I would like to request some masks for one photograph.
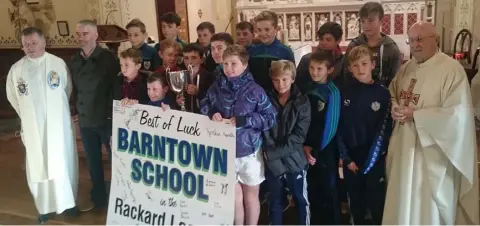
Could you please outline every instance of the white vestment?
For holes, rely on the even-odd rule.
[[[73,127],[69,105],[69,98],[72,86],[68,68],[63,60],[46,52],[42,57],[34,59],[24,57],[13,65],[8,73],[6,88],[7,98],[21,119],[22,131],[22,140],[26,149],[26,168],[28,184],[39,213],[44,214],[55,212],[60,213],[67,209],[74,207],[77,193],[78,179],[78,160]]]
[[[388,185],[383,220],[384,225],[411,225],[426,224],[431,225],[452,224],[479,224],[478,176],[477,161],[477,148],[470,91],[467,77],[463,68],[457,61],[439,51],[426,62],[419,64],[414,60],[410,60],[402,66],[390,85],[390,90],[393,102],[403,106],[407,103],[414,108],[414,121],[402,124],[396,122],[388,150],[387,161],[387,177]]]

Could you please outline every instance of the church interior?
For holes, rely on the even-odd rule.
[[[190,42],[197,41],[196,26],[202,22],[207,21],[214,24],[217,32],[228,32],[235,35],[235,24],[242,21],[250,21],[263,10],[275,11],[279,17],[279,27],[278,38],[292,49],[298,64],[301,56],[315,49],[318,42],[315,32],[324,22],[333,21],[341,24],[345,32],[339,47],[344,51],[349,42],[362,32],[358,17],[358,11],[365,0],[128,0],[0,0],[0,88],[0,182],[0,224],[35,224],[37,214],[28,189],[25,176],[25,150],[18,135],[19,121],[15,112],[7,101],[5,85],[9,67],[25,55],[20,47],[19,35],[21,30],[28,26],[40,27],[47,37],[47,51],[67,61],[79,49],[75,37],[75,24],[82,19],[93,19],[99,26],[99,42],[106,47],[118,52],[130,47],[126,36],[125,27],[129,21],[135,18],[142,20],[146,26],[148,35],[154,43],[162,39],[161,26],[157,18],[167,12],[176,12],[182,19],[180,33],[180,39]],[[463,65],[470,81],[478,71],[480,44],[480,1],[474,0],[380,0],[386,13],[382,21],[382,32],[390,36],[398,45],[405,61],[411,59],[407,34],[409,27],[417,21],[428,21],[434,23],[437,32],[440,36],[439,49],[457,60]],[[105,224],[106,211],[92,211],[74,218],[57,217],[47,222],[51,224]],[[77,144],[80,163],[79,205],[83,205],[82,200],[88,200],[89,176],[79,134],[77,130]],[[106,175],[110,175],[108,159],[105,153]],[[266,216],[262,216],[259,224],[268,224]]]

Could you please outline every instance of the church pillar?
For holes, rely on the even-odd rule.
[[[187,0],[188,16],[188,21],[190,36],[190,41],[193,42],[197,40],[196,28],[200,23],[205,22],[210,22],[215,25],[216,33],[221,32],[226,32],[230,33],[233,31],[231,26],[235,27],[234,19],[232,19],[232,15],[237,15],[232,13],[235,8],[236,4],[236,0],[204,0],[200,1],[196,0]]]
[[[237,11],[237,1],[235,0],[230,0],[231,8],[232,21],[231,24],[231,33],[235,41],[236,41],[236,24],[239,23]]]
[[[452,37],[455,31],[452,29],[455,27],[454,14],[455,9],[454,7],[455,3],[451,0],[436,0],[436,16],[435,25],[437,33],[440,35],[440,49],[445,53],[450,54],[453,50],[453,44]]]
[[[473,32],[473,19],[475,7],[474,6],[475,2],[479,2],[478,1],[470,0],[457,0],[454,6],[455,10],[454,11],[454,23],[452,37],[452,50],[454,44],[456,35],[457,35],[460,30],[465,29],[470,30],[468,31]],[[457,52],[462,47],[458,46],[457,46]],[[472,45],[472,49],[474,46],[476,45]]]

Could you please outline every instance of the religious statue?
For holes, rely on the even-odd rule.
[[[350,17],[348,21],[347,28],[347,38],[352,39],[358,36],[359,34],[359,21],[355,13],[351,13],[353,14],[350,14]]]
[[[281,16],[279,16],[278,20],[278,24],[277,39],[280,40],[282,39],[284,26],[283,23],[283,17]]]
[[[320,14],[320,18],[317,24],[317,29],[316,27],[317,31],[321,26],[327,22],[328,22],[328,19],[327,19],[325,14]]]
[[[341,26],[343,26],[342,23],[342,18],[338,13],[334,18],[334,22],[335,22]]]
[[[56,20],[56,17],[53,6],[52,0],[43,0],[38,4],[33,5],[29,5],[26,0],[10,0],[11,4],[13,5],[13,9],[8,8],[8,12],[11,22],[15,28],[15,34],[16,38],[20,41],[20,33],[24,28],[31,27],[36,27],[42,30],[45,35],[49,34],[52,22],[53,24]]]
[[[312,21],[310,15],[307,15],[305,19],[305,40],[308,41],[312,40]]]
[[[289,25],[289,39],[292,40],[296,40],[300,39],[299,24],[296,16],[292,15],[291,18]]]

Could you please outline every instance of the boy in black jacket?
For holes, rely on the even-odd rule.
[[[392,120],[390,114],[390,91],[382,85],[375,83],[372,77],[372,71],[375,67],[374,58],[368,47],[362,46],[353,47],[348,57],[349,68],[355,77],[342,93],[342,103],[341,118],[337,135],[338,146],[343,163],[344,178],[348,193],[351,216],[355,225],[373,224],[378,225],[382,224],[382,219],[386,192],[385,169],[385,155],[392,130]],[[368,208],[370,211],[373,222],[366,222],[365,217]]]
[[[263,148],[265,157],[266,167],[265,173],[268,189],[270,193],[268,197],[269,205],[269,216],[271,225],[279,225],[283,224],[283,215],[284,203],[286,196],[285,185],[289,189],[295,201],[299,225],[310,225],[310,215],[307,191],[306,172],[307,162],[303,152],[303,146],[310,124],[311,107],[307,95],[302,95],[297,87],[293,84],[296,74],[295,66],[293,62],[286,60],[272,61],[270,72],[272,83],[274,88],[269,93],[270,100],[276,109],[278,113],[276,120],[276,124],[271,130],[264,132],[264,139]]]

